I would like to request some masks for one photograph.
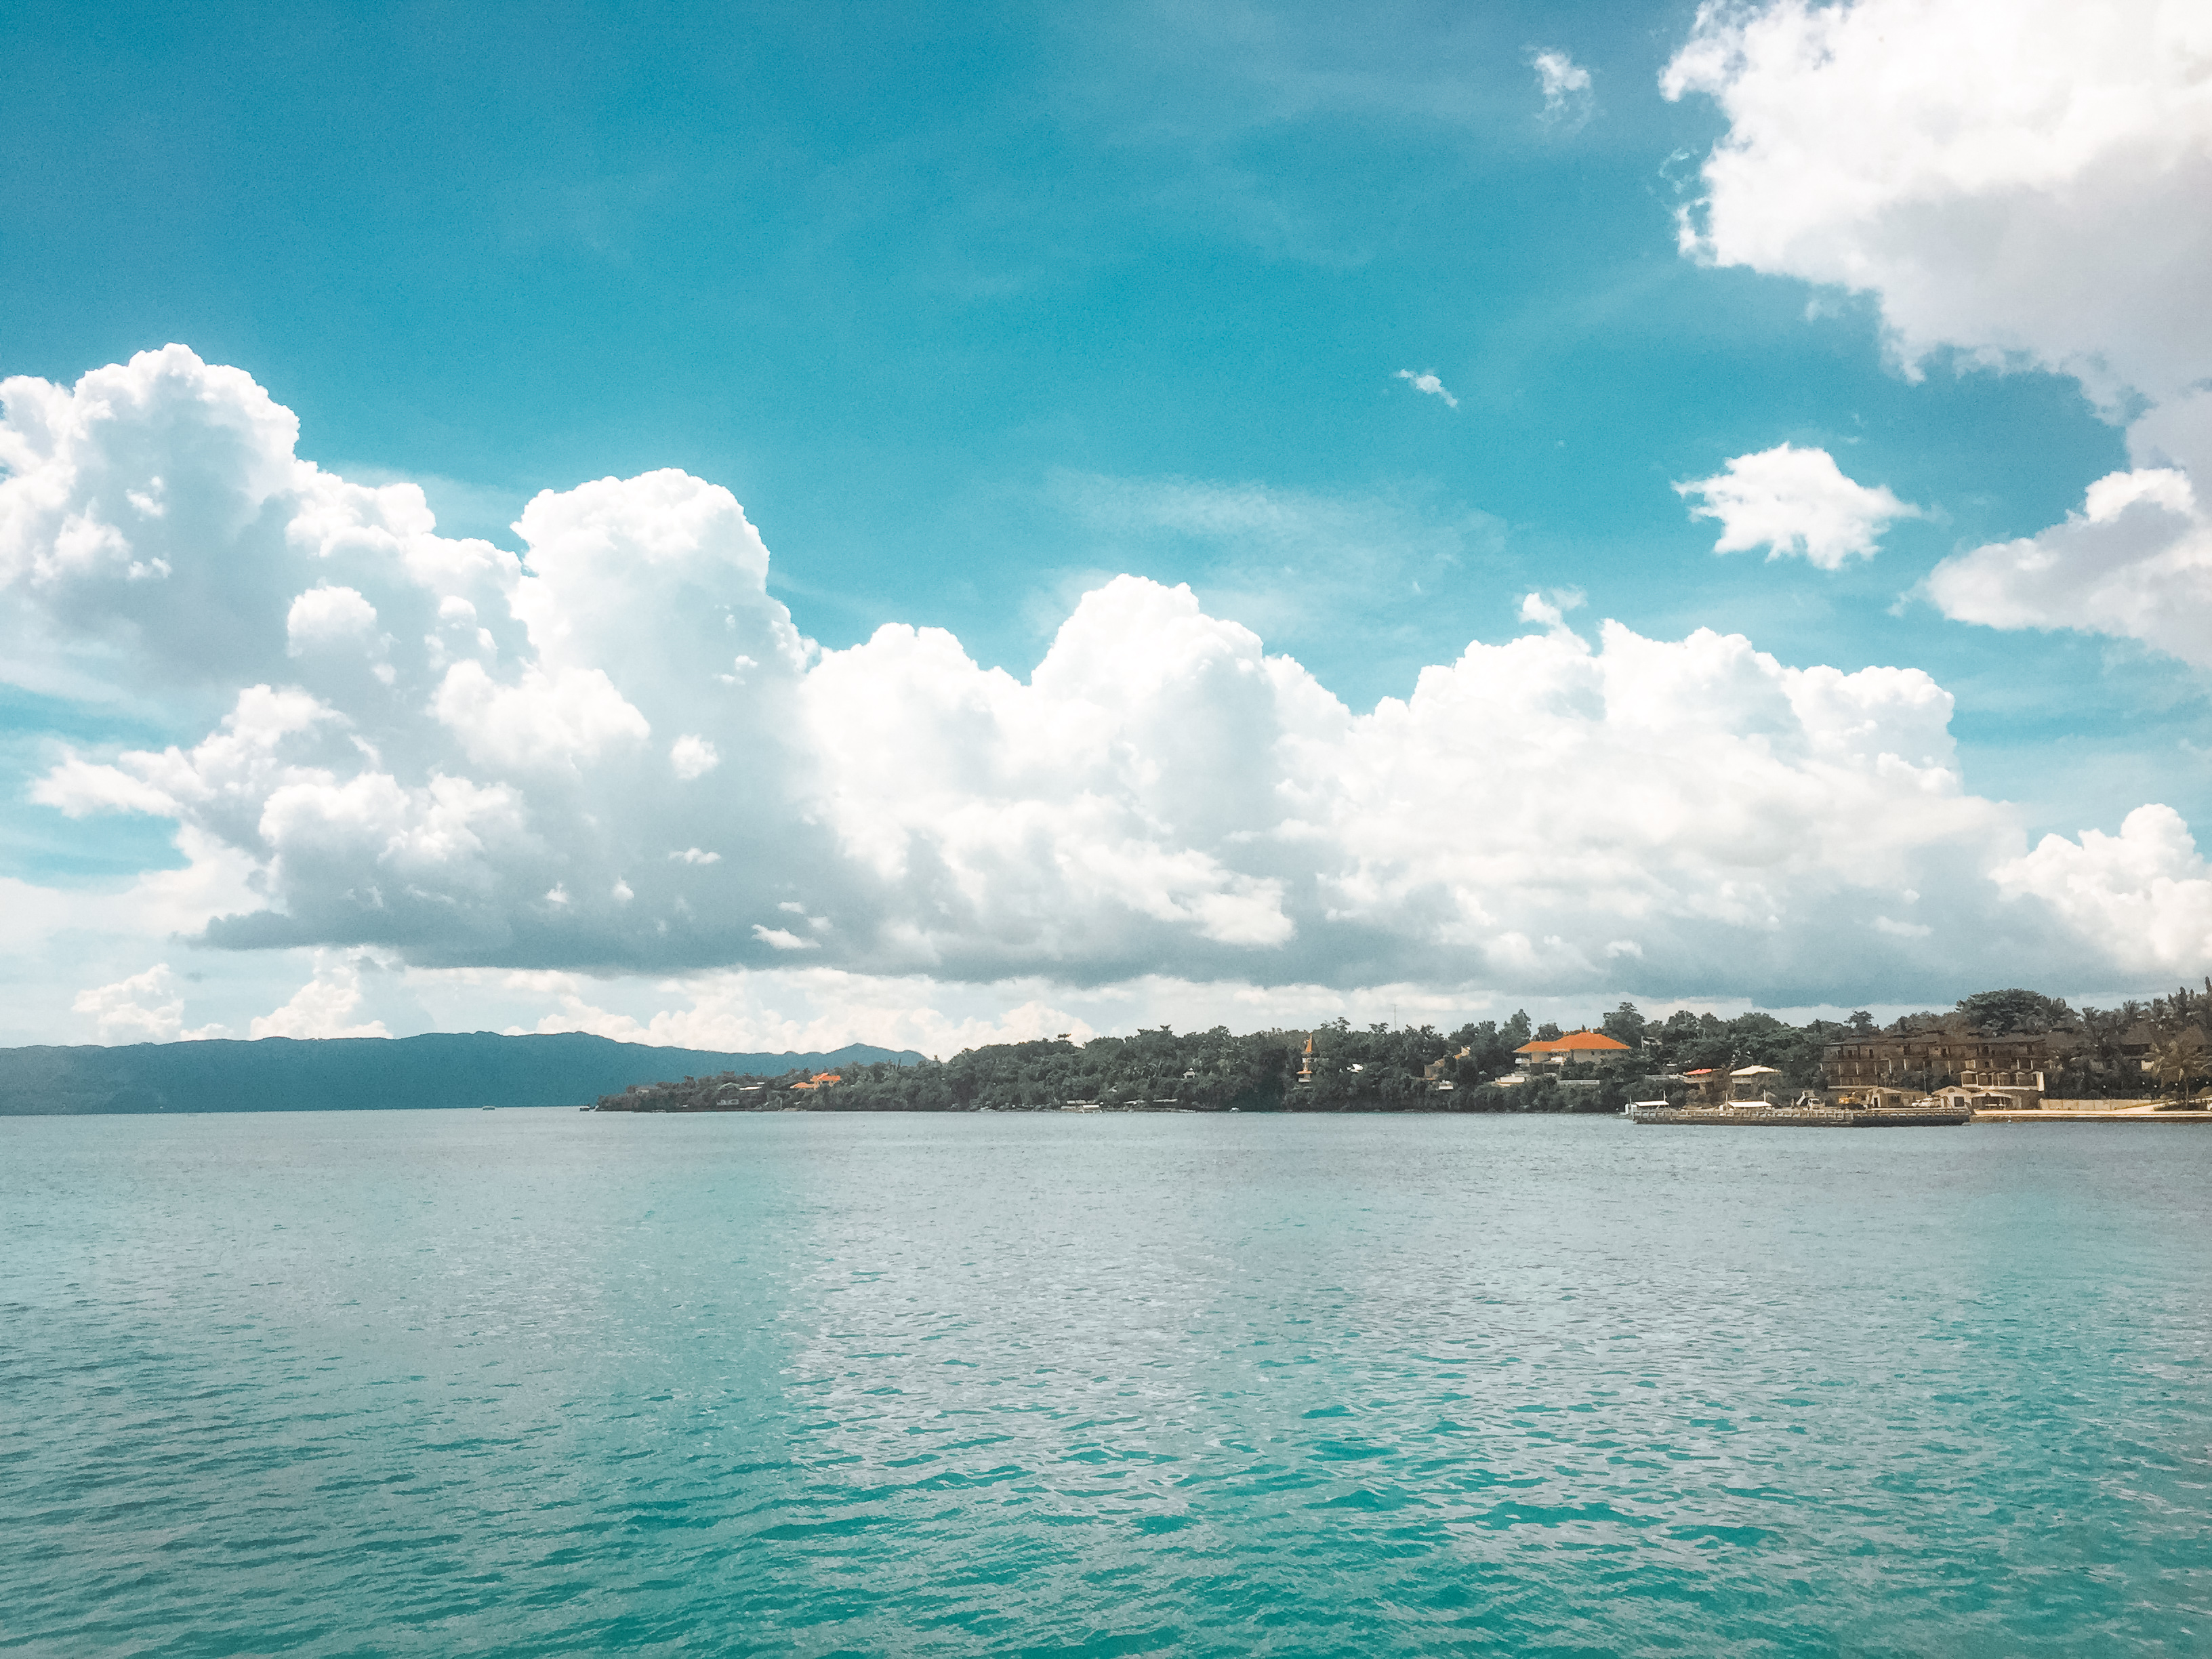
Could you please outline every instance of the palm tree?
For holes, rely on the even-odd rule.
[[[2154,1041],[2148,1060],[2149,1071],[2160,1084],[2172,1082],[2179,1086],[2181,1106],[2189,1104],[2190,1085],[2199,1071],[2200,1056],[2197,1049],[2178,1035]]]

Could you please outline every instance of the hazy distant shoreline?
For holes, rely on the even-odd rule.
[[[264,1039],[74,1047],[41,1046],[0,1048],[0,1116],[581,1105],[599,1096],[684,1072],[821,1070],[843,1065],[913,1062],[921,1055],[855,1043],[825,1054],[731,1054],[627,1043],[580,1033],[517,1036],[480,1032],[428,1034],[404,1038]]]

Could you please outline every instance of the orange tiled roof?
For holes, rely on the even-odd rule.
[[[1539,1054],[1587,1052],[1598,1053],[1627,1052],[1630,1046],[1597,1032],[1584,1030],[1569,1033],[1556,1041],[1539,1041],[1522,1045],[1516,1053]]]

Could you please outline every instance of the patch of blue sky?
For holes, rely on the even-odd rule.
[[[1787,281],[1702,269],[1676,254],[1672,217],[1721,121],[1704,100],[1663,101],[1655,83],[1692,7],[1375,8],[483,7],[386,13],[329,6],[46,8],[11,18],[0,66],[10,235],[0,240],[0,370],[63,379],[173,337],[250,370],[302,417],[302,453],[372,476],[423,477],[450,527],[502,539],[503,515],[538,489],[675,465],[731,486],[763,532],[799,626],[834,647],[893,621],[950,627],[979,660],[1026,672],[1086,578],[1124,569],[1178,581],[1298,657],[1355,708],[1408,690],[1419,667],[1513,632],[1522,592],[1568,586],[1638,631],[1739,630],[1787,662],[1923,665],[1954,692],[1970,787],[2030,801],[2050,827],[2107,826],[2145,798],[2200,816],[2212,800],[2181,746],[2203,730],[2199,683],[2166,660],[2069,636],[1997,634],[1945,621],[1911,593],[1945,553],[2054,524],[2124,453],[2069,380],[1938,367],[1913,381],[1887,364],[1870,311]],[[1838,572],[1712,551],[1671,486],[1784,441],[1827,447],[1849,474],[1929,509]],[[1591,77],[1577,119],[1548,121],[1531,53],[1566,52]],[[17,701],[5,713],[14,758],[91,715]],[[2069,740],[2098,756],[2043,812],[2050,744]],[[1396,377],[1434,372],[1456,408]],[[159,828],[125,820],[100,830],[132,843]]]
[[[173,846],[174,823],[142,815],[108,814],[76,820],[28,799],[33,787],[62,757],[65,747],[98,752],[126,746],[160,746],[170,735],[144,714],[118,711],[111,706],[36,694],[0,680],[0,799],[16,804],[15,810],[0,813],[0,876],[56,886],[124,882],[141,871],[183,867],[185,861]]]

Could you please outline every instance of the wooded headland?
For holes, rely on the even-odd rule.
[[[1626,1001],[1591,1027],[1625,1046],[1612,1058],[1530,1068],[1516,1064],[1522,1046],[1563,1035],[1519,1013],[1506,1020],[1470,1023],[1448,1034],[1430,1026],[1352,1025],[1344,1019],[1313,1030],[1273,1030],[1237,1036],[1222,1027],[1181,1035],[1166,1027],[1079,1043],[1064,1038],[971,1048],[945,1060],[790,1069],[772,1074],[728,1070],[633,1087],[598,1102],[599,1110],[664,1111],[804,1109],[891,1111],[1100,1109],[1551,1112],[1615,1112],[1629,1101],[1679,1092],[1685,1074],[1753,1065],[1776,1067],[1784,1090],[1818,1086],[1824,1048],[1856,1036],[1948,1031],[1989,1036],[2038,1034],[2052,1058],[2047,1092],[2075,1098],[2136,1097],[2148,1092],[2143,1054],[2162,1042],[2203,1054],[2212,1018],[2212,988],[2107,1010],[2071,1008],[2065,1001],[2021,988],[1975,994],[1948,1011],[1907,1015],[1881,1027],[1866,1013],[1796,1025],[1757,1012],[1727,1019],[1684,1011],[1655,1022]]]

